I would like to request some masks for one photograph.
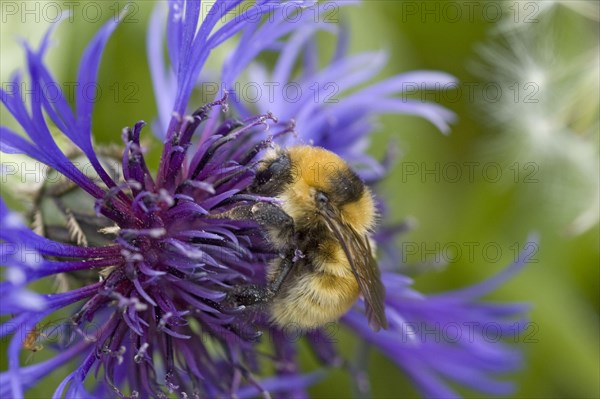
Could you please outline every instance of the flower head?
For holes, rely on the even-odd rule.
[[[49,44],[50,31],[36,50],[25,44],[32,99],[28,110],[19,89],[22,75],[14,74],[12,90],[1,90],[2,103],[19,123],[29,140],[3,126],[0,147],[3,152],[25,154],[57,171],[85,195],[95,214],[83,215],[56,199],[57,209],[65,214],[64,241],[48,232],[36,234],[0,201],[0,246],[5,275],[0,289],[3,316],[14,315],[0,327],[0,334],[11,336],[8,350],[9,368],[0,374],[0,394],[19,398],[45,375],[75,358],[76,366],[57,388],[54,397],[165,397],[172,394],[183,397],[250,396],[272,392],[298,396],[323,373],[302,373],[297,363],[295,343],[287,339],[285,331],[270,326],[263,312],[221,306],[231,288],[245,284],[265,284],[266,263],[275,255],[256,221],[224,217],[236,205],[277,201],[244,191],[253,182],[256,163],[263,151],[274,143],[284,146],[297,141],[326,147],[344,157],[369,183],[383,178],[386,167],[364,153],[374,114],[389,112],[425,116],[445,132],[454,114],[434,104],[409,102],[398,98],[407,80],[432,84],[453,79],[442,73],[424,72],[401,75],[350,93],[331,103],[304,98],[292,103],[280,96],[252,110],[233,89],[240,73],[249,68],[263,81],[289,82],[301,53],[304,57],[297,80],[300,88],[313,86],[322,94],[333,81],[342,95],[373,77],[386,60],[369,54],[349,56],[345,53],[346,37],[341,33],[338,48],[328,68],[317,69],[315,32],[332,26],[311,24],[307,13],[291,25],[278,2],[260,1],[220,27],[218,21],[241,2],[216,3],[200,24],[200,2],[171,1],[165,30],[169,64],[162,57],[163,9],[157,9],[149,31],[150,67],[153,73],[159,114],[154,129],[164,143],[156,174],[146,162],[141,141],[144,121],[122,130],[122,173],[116,175],[106,164],[111,160],[94,147],[91,132],[92,103],[77,91],[74,111],[62,95],[51,101],[43,88],[56,82],[42,61]],[[383,277],[388,290],[387,313],[391,321],[391,330],[376,334],[370,330],[359,305],[342,319],[347,326],[385,352],[412,376],[427,396],[451,391],[431,375],[440,374],[485,392],[506,394],[507,387],[490,379],[491,374],[508,371],[517,365],[512,353],[481,341],[481,329],[474,328],[475,344],[462,341],[454,345],[431,343],[420,345],[405,342],[407,323],[485,321],[521,314],[521,306],[491,307],[474,303],[499,280],[470,289],[426,298],[411,290],[409,280],[388,270]],[[223,68],[221,89],[212,102],[198,106],[189,103],[200,73],[211,51],[236,34],[241,36],[237,46]],[[95,82],[101,54],[118,21],[109,21],[93,38],[79,62],[78,87]],[[49,359],[32,365],[21,365],[20,353],[50,339],[39,326],[60,313],[66,320],[52,327],[61,338],[51,345],[58,353]],[[59,148],[50,132],[55,128],[62,132],[94,169],[93,175],[86,174]],[[340,365],[334,348],[320,329],[305,335],[325,365]],[[67,276],[69,281],[59,292],[37,293],[30,283],[54,275]],[[278,53],[278,60],[272,72],[253,63],[258,54],[266,50]],[[256,348],[262,330],[270,330],[272,353],[266,354]],[[497,363],[487,367],[481,365],[490,359]],[[441,362],[435,362],[436,353],[443,353]],[[264,360],[271,360],[272,367],[263,367]],[[522,267],[523,259],[509,271]]]

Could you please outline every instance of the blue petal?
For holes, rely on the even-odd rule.
[[[176,90],[175,76],[172,71],[167,69],[163,55],[163,39],[165,31],[165,27],[162,20],[166,14],[162,3],[156,7],[152,14],[147,33],[147,49],[150,71],[151,70],[154,93],[160,93],[160,95],[155,95],[158,113],[158,128],[153,131],[160,139],[164,139],[168,126],[175,100]]]
[[[247,385],[239,389],[235,394],[235,396],[241,399],[246,398],[252,398],[263,393],[265,391],[273,393],[291,391],[308,387],[323,379],[326,374],[323,370],[319,370],[312,373],[286,376],[277,376],[265,379],[258,382],[263,390],[262,392],[255,386]]]
[[[43,362],[25,367],[21,367],[19,371],[20,381],[23,388],[28,389],[34,386],[41,379],[54,371],[72,359],[93,343],[85,342],[83,342],[58,353],[50,359]],[[11,394],[10,371],[0,373],[0,397],[4,398],[13,397]],[[24,333],[28,330],[23,330]]]
[[[504,337],[512,338],[526,325],[521,315],[528,309],[522,304],[489,304],[477,302],[480,296],[489,292],[517,271],[531,254],[521,255],[520,260],[489,280],[469,288],[430,296],[415,296],[408,284],[410,280],[389,278],[390,273],[385,273],[383,279],[388,294],[386,298],[386,311],[390,324],[390,329],[375,333],[368,326],[365,316],[354,309],[345,315],[343,320],[363,338],[374,345],[412,377],[418,388],[426,397],[458,397],[449,386],[449,382],[453,381],[484,393],[499,395],[508,395],[515,389],[512,383],[496,379],[498,374],[517,370],[521,365],[521,357],[519,352],[500,340]],[[499,337],[489,338],[487,329],[489,325],[494,325],[494,332]]]

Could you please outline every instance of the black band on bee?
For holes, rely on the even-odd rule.
[[[341,205],[358,201],[363,195],[365,188],[364,184],[358,175],[350,169],[342,169],[336,171],[330,175],[330,190],[329,194],[332,200],[338,204]]]

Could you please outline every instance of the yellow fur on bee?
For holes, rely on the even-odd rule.
[[[295,280],[294,285],[273,300],[271,307],[271,319],[273,323],[283,328],[297,328],[305,330],[313,329],[336,320],[347,311],[357,300],[359,293],[359,288],[354,276],[343,277],[331,275],[326,273],[308,273]]]

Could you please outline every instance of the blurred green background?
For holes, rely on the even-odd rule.
[[[541,36],[561,38],[553,42],[555,58],[565,60],[576,72],[589,73],[590,65],[580,63],[571,55],[592,51],[598,57],[598,21],[559,4],[546,9],[550,2],[510,2],[497,7],[485,2],[435,2],[370,1],[343,9],[335,16],[348,21],[352,32],[352,52],[385,49],[391,55],[382,77],[417,69],[441,70],[454,75],[461,81],[462,96],[448,90],[439,95],[428,93],[426,98],[439,101],[459,115],[450,135],[444,137],[430,123],[415,117],[385,115],[373,139],[372,153],[381,155],[392,140],[397,142],[403,154],[379,192],[390,200],[392,219],[397,222],[411,215],[419,225],[402,239],[421,250],[405,253],[407,263],[434,263],[434,250],[449,262],[446,268],[416,277],[416,288],[427,294],[464,286],[494,274],[513,260],[517,246],[522,248],[530,231],[540,234],[540,245],[534,261],[489,300],[531,302],[534,342],[519,341],[526,358],[525,369],[511,377],[518,381],[518,398],[600,398],[599,333],[598,313],[600,308],[598,224],[576,235],[568,232],[570,223],[593,202],[594,187],[598,184],[597,168],[593,176],[582,176],[578,166],[556,160],[561,156],[527,147],[514,137],[531,134],[525,127],[521,132],[506,132],[502,125],[488,123],[495,103],[482,98],[481,89],[495,78],[476,76],[471,65],[480,58],[475,48],[502,39],[498,29],[517,29],[527,16],[535,17],[532,26]],[[109,43],[101,65],[99,84],[102,90],[94,115],[94,136],[98,143],[120,142],[121,129],[141,119],[152,122],[156,111],[145,51],[146,30],[152,2],[138,3],[135,14],[119,27]],[[124,7],[125,2],[80,2],[74,14],[74,22],[62,23],[54,37],[58,45],[52,48],[47,58],[60,81],[75,81],[78,56],[105,19]],[[29,15],[8,15],[7,2],[2,3],[2,83],[17,66],[23,65],[23,55],[14,39],[20,35],[36,43],[47,25],[42,17],[36,26]],[[410,397],[418,395],[401,371],[375,351],[368,357],[374,395],[382,397]],[[350,393],[347,376],[336,370],[331,378],[311,390],[315,397],[347,397]],[[45,385],[31,391],[31,397],[45,397],[56,385],[57,378],[50,378]],[[539,93],[541,101],[561,101],[560,88]],[[349,334],[341,333],[341,346],[350,353],[357,343]],[[591,122],[593,136],[590,141],[597,155],[597,108]],[[528,112],[528,103],[515,106],[516,112]],[[154,141],[151,148],[155,161],[160,145]],[[447,165],[459,165],[460,179]],[[468,257],[469,242],[480,243]],[[483,251],[485,245],[500,249],[500,253]],[[309,366],[315,362],[306,354],[304,361]],[[478,396],[472,392],[460,391],[470,398]],[[467,95],[469,85],[474,88],[474,96]],[[9,123],[2,108],[2,124]],[[94,16],[95,9],[100,11],[98,22]],[[537,4],[537,8],[527,8],[528,3]],[[467,176],[470,164],[474,173]],[[87,7],[85,20],[81,11]],[[422,173],[437,168],[437,172]]]

